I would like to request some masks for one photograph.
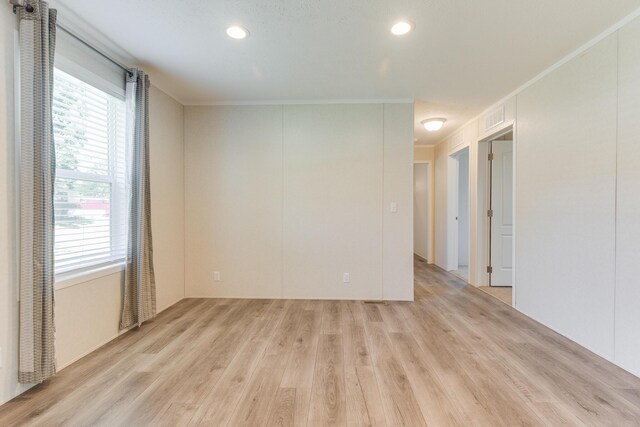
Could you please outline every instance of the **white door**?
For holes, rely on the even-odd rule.
[[[491,286],[512,286],[513,255],[512,251],[513,239],[513,141],[492,141],[492,147],[493,159],[492,163],[491,206],[493,213],[491,220],[491,264],[492,268],[491,281]]]

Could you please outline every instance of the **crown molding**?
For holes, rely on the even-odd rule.
[[[216,102],[202,103],[191,103],[183,104],[186,106],[200,107],[215,106],[262,106],[285,105],[324,105],[347,104],[413,104],[415,99],[407,98],[393,98],[389,99],[312,99],[290,100],[263,100]]]
[[[493,109],[503,104],[508,100],[521,93],[525,90],[567,63],[583,54],[588,50],[606,38],[615,33],[640,16],[640,7],[600,33],[561,59],[545,69],[537,75],[487,107],[479,114],[475,116],[466,123],[453,130],[437,143],[436,146],[447,141],[450,137],[461,130],[479,119]]]
[[[154,79],[154,76],[164,73],[155,67],[145,64],[122,47],[94,28],[90,25],[72,9],[65,5],[60,0],[49,0],[50,6],[58,11],[57,20],[65,27],[94,47],[115,60],[125,65],[133,67],[139,67],[149,74],[153,86],[161,90],[181,104],[184,104],[173,88],[156,81],[165,79]]]

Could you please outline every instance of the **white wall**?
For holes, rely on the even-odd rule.
[[[150,153],[154,242],[154,257],[158,290],[158,310],[164,309],[184,297],[183,265],[184,241],[183,179],[182,106],[157,89],[152,88],[150,99],[151,117],[150,121],[151,143]],[[16,220],[17,211],[15,181],[14,95],[13,91],[14,63],[14,34],[16,22],[10,7],[0,7],[0,243],[0,405],[26,389],[17,383],[17,333],[18,329]],[[121,273],[115,273],[56,291],[56,354],[58,366],[63,367],[117,336],[121,301]]]
[[[435,146],[416,145],[413,149],[413,160],[415,164],[428,163],[428,179],[429,187],[427,190],[427,201],[428,219],[427,230],[428,239],[426,252],[429,257],[428,262],[431,264],[435,263],[435,249],[436,245],[435,226],[436,221],[435,198],[436,191],[435,176]]]
[[[428,163],[428,179],[429,187],[427,190],[428,219],[427,230],[428,240],[427,245],[428,263],[435,263],[435,187],[435,146],[414,146],[414,164],[423,164]]]
[[[640,122],[640,53],[638,49],[640,45],[640,19],[637,19],[619,31],[618,62],[618,116],[617,195],[616,272],[615,307],[615,359],[618,364],[640,376],[640,291],[638,269],[640,262]]]
[[[184,221],[183,116],[183,106],[160,90],[152,86],[150,93],[150,165],[152,224],[154,251],[154,265],[156,281],[157,310],[160,312],[184,298]],[[56,355],[58,368],[63,368],[109,341],[119,334],[118,330],[121,306],[121,289],[124,278],[122,272],[117,272],[56,290]]]
[[[613,359],[615,263],[616,123],[617,35],[613,35],[518,94],[516,177],[516,282],[518,297],[518,309],[576,341],[605,358]]]
[[[183,163],[183,106],[153,85],[150,91],[150,175],[153,242],[158,313],[184,298],[184,174]],[[63,368],[119,335],[118,330],[121,306],[121,289],[124,278],[123,273],[118,272],[63,288],[56,291],[56,353],[58,368]]]
[[[414,146],[414,162],[433,162],[435,154],[435,146]]]
[[[429,169],[430,165],[425,163],[415,163],[414,168],[414,253],[426,260],[429,260],[429,242],[431,238],[429,231],[429,202],[430,188]]]
[[[447,143],[441,143],[435,147],[435,162],[434,166],[435,172],[434,176],[435,186],[435,263],[436,265],[444,269],[448,269],[448,186],[448,181],[449,149]]]
[[[458,219],[458,266],[469,266],[469,152],[468,149],[460,152],[457,157],[458,163],[458,211],[457,215]]]
[[[188,296],[222,297],[382,299],[413,299],[412,246],[412,206],[413,104],[346,104],[335,105],[241,106],[187,107],[185,111],[186,175],[186,283]],[[389,213],[390,202],[398,203],[398,213]],[[344,272],[350,273],[350,284],[343,284]],[[220,282],[212,279],[216,270],[221,276]]]
[[[383,104],[383,111],[383,204],[382,209],[383,221],[382,225],[383,247],[382,261],[383,285],[382,298],[388,300],[414,300],[413,273],[413,249],[412,245],[413,213],[412,204],[413,200],[412,175],[414,128],[414,104]],[[392,214],[389,209],[392,202],[397,203],[398,211]]]
[[[185,224],[184,201],[184,106],[156,87],[152,86],[150,92],[150,169],[151,203],[154,259],[157,293],[157,310],[163,310],[184,298],[184,264],[185,260],[184,237]]]
[[[637,192],[640,187],[640,54],[640,17],[609,32],[527,84],[503,104],[506,114],[505,121],[495,129],[483,130],[484,114],[466,127],[480,129],[477,137],[471,141],[471,152],[478,152],[478,140],[515,124],[516,175],[515,250],[515,307],[521,311],[627,370],[640,376],[640,311],[638,305],[640,294],[636,270],[640,260],[638,245],[640,238],[640,199]],[[436,146],[436,219],[446,215],[447,153],[451,137]],[[472,221],[474,205],[479,216],[476,187],[479,179],[472,155],[471,176]],[[446,231],[438,230],[436,246],[442,265],[446,265]],[[472,263],[479,250],[472,241]]]
[[[16,236],[17,214],[15,170],[14,127],[14,34],[17,28],[15,16],[6,4],[0,7],[0,349],[0,405],[25,389],[17,384],[17,350],[18,332],[17,277]]]
[[[281,106],[256,106],[252,107],[185,107],[185,142],[186,272],[187,296],[231,296],[264,297],[282,293],[282,180],[283,172],[282,129],[283,111]],[[221,282],[213,283],[213,271],[221,271]]]
[[[284,111],[284,152],[283,273],[283,296],[289,298],[345,298],[380,299],[382,286],[381,268],[382,254],[381,217],[383,174],[383,129],[382,104],[323,106],[285,106]],[[343,272],[350,272],[351,284],[345,285],[342,279]],[[404,204],[403,208],[407,210],[411,204]]]

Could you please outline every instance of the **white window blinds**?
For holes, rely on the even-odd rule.
[[[125,114],[126,109],[124,100],[103,91],[56,68],[54,76],[53,123],[56,152],[55,211],[55,246],[54,253],[56,273],[80,269],[118,260],[125,258],[127,233],[126,210]]]

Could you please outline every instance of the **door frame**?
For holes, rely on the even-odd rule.
[[[450,271],[457,270],[459,266],[459,224],[457,219],[459,204],[459,155],[466,150],[468,158],[468,185],[469,191],[468,198],[469,214],[471,214],[471,146],[465,145],[448,154],[447,181],[447,260],[446,270]],[[468,242],[468,255],[470,264],[472,250],[471,245],[471,241]],[[470,216],[467,224],[468,232],[468,236],[471,236],[471,218]],[[471,271],[469,271],[467,282],[471,283]]]
[[[428,213],[427,226],[428,239],[427,250],[427,262],[431,264],[435,263],[435,175],[434,160],[414,160],[412,165],[421,164],[428,164],[428,192],[427,201],[428,205],[427,209]]]
[[[517,213],[516,209],[517,203],[516,197],[517,179],[517,135],[515,121],[511,121],[498,131],[478,141],[477,172],[477,235],[477,244],[476,248],[477,254],[476,276],[479,280],[478,286],[489,286],[490,281],[487,269],[490,252],[490,234],[489,219],[487,214],[489,206],[489,165],[488,161],[489,147],[489,142],[511,133],[513,134],[513,214],[513,236],[512,259],[513,264],[512,281],[512,302],[514,307],[516,306],[517,264],[516,254],[517,240]]]

